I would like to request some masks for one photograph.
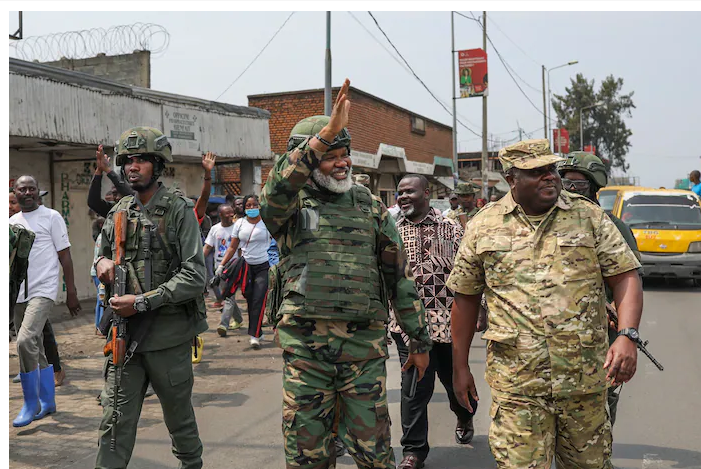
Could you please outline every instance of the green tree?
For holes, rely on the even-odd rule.
[[[585,110],[583,114],[584,145],[595,145],[597,155],[607,160],[606,165],[609,172],[614,167],[627,171],[630,165],[626,163],[626,155],[631,145],[629,139],[632,133],[623,119],[632,116],[632,111],[635,107],[632,99],[633,93],[623,94],[622,90],[624,83],[623,78],[615,78],[611,75],[601,82],[599,89],[595,91],[595,80],[588,81],[582,74],[577,74],[563,96],[554,94],[553,105],[559,126],[563,126],[570,132],[571,148],[578,150],[582,139],[580,133],[580,110],[601,101],[602,105]]]

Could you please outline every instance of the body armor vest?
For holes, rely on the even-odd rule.
[[[311,318],[355,321],[386,320],[387,316],[378,256],[377,235],[380,225],[378,204],[374,204],[369,189],[356,185],[347,193],[330,200],[321,201],[306,188],[301,191],[296,223],[289,247],[279,266],[283,284],[282,297],[286,299],[292,294],[304,296],[303,309],[299,314]]]
[[[174,228],[166,223],[173,202],[178,196],[172,192],[168,191],[155,202],[153,211],[148,218],[139,210],[132,196],[125,196],[113,210],[127,210],[127,233],[125,258],[129,271],[127,289],[127,293],[132,294],[146,293],[168,280],[175,274],[175,270],[179,264],[177,258],[175,234]],[[164,245],[157,240],[159,234]],[[112,249],[114,255],[115,245]]]

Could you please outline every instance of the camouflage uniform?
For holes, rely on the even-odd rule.
[[[488,341],[486,379],[492,390],[490,446],[500,468],[550,467],[554,455],[558,467],[611,468],[611,428],[605,408],[607,381],[603,366],[608,348],[604,285],[604,278],[624,273],[640,266],[615,226],[601,209],[583,197],[563,191],[555,204],[538,226],[534,226],[509,192],[504,198],[484,208],[469,224],[447,285],[456,292],[468,295],[485,293],[489,312],[489,328],[482,337]],[[521,142],[501,150],[500,158],[506,170],[513,166],[523,169],[531,169],[559,162],[561,158],[551,154],[546,140]]]
[[[462,215],[466,215],[466,223],[480,211],[475,207],[469,212],[464,209],[461,204],[455,209],[450,209],[445,216],[445,217],[457,222],[461,222],[460,217]],[[479,191],[472,183],[459,183],[454,192],[457,196],[474,194],[475,196]]]
[[[180,460],[180,468],[197,469],[202,467],[202,447],[191,401],[193,380],[190,344],[194,336],[207,330],[203,293],[205,280],[205,270],[200,231],[191,200],[175,194],[161,186],[144,207],[166,246],[161,246],[153,231],[150,236],[152,265],[150,282],[147,278],[143,246],[150,221],[142,215],[134,196],[124,196],[109,213],[102,228],[101,256],[112,259],[115,238],[113,216],[116,211],[127,210],[128,216],[126,250],[126,259],[130,274],[127,283],[127,294],[137,294],[142,291],[150,306],[150,311],[135,314],[127,319],[127,330],[130,335],[139,330],[146,315],[155,315],[148,333],[123,369],[118,406],[120,414],[117,425],[117,446],[115,451],[109,450],[112,425],[114,373],[110,355],[105,359],[104,368],[105,384],[102,394],[103,417],[99,429],[99,448],[95,468],[126,468],[129,462],[135,441],[137,426],[147,386],[150,382],[161,403],[165,422],[171,437],[174,455]],[[144,149],[122,149],[123,143],[132,135],[131,131],[125,132],[120,140],[120,156],[137,153],[153,154],[152,142],[154,138],[162,135],[157,129],[135,128],[135,135],[144,139]],[[175,255],[178,262],[172,262]]]
[[[283,351],[283,437],[288,468],[326,468],[335,463],[335,451],[331,438],[337,401],[340,400],[341,415],[338,433],[358,467],[395,468],[395,462],[390,440],[390,422],[387,403],[385,362],[388,356],[384,323],[387,317],[386,300],[393,301],[401,327],[412,339],[412,352],[427,352],[431,346],[425,316],[396,226],[381,202],[364,187],[356,184],[347,192],[338,195],[317,187],[309,178],[323,155],[308,146],[308,136],[299,143],[293,142],[296,126],[291,137],[291,150],[278,159],[261,194],[261,215],[270,232],[278,241],[281,259],[271,281],[268,312],[276,326],[275,339]],[[328,121],[328,117],[314,117],[301,121],[314,124],[318,131]],[[303,134],[312,135],[317,131],[306,129]]]

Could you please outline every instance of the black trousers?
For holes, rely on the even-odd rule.
[[[245,294],[247,300],[249,321],[248,330],[248,334],[253,337],[259,338],[262,334],[261,328],[267,299],[269,262],[255,265],[249,265],[247,284]]]
[[[433,347],[429,354],[430,358],[429,365],[422,380],[418,382],[414,398],[408,398],[411,384],[411,373],[402,372],[401,387],[401,420],[403,436],[400,441],[403,448],[403,455],[414,454],[422,461],[426,459],[430,449],[428,441],[428,406],[434,391],[436,374],[444,387],[450,403],[450,408],[460,421],[466,422],[472,418],[473,414],[459,404],[454,392],[452,382],[452,344],[447,344],[434,342]],[[400,334],[392,333],[392,337],[397,346],[400,360],[402,367],[408,358],[409,351]],[[477,402],[470,396],[470,403],[476,413],[477,407]]]

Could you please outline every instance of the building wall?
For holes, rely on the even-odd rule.
[[[354,93],[351,87],[350,98],[352,106],[348,128],[352,138],[353,150],[376,154],[380,143],[403,147],[409,160],[433,164],[435,155],[450,158],[452,154],[452,134],[451,129],[425,120],[425,136],[411,132],[411,113],[393,106],[360,92]],[[271,147],[273,153],[280,154],[285,152],[291,129],[298,121],[306,117],[323,114],[323,90],[314,90],[305,92],[263,96],[249,96],[249,106],[265,109],[272,114],[269,122]],[[334,101],[338,90],[333,91]]]
[[[57,61],[41,63],[64,69],[76,71],[109,79],[123,84],[137,86],[145,88],[150,88],[150,77],[151,73],[150,64],[150,51],[144,50],[122,55],[108,56],[104,54],[99,54],[95,57],[83,59],[71,59],[63,58]]]

